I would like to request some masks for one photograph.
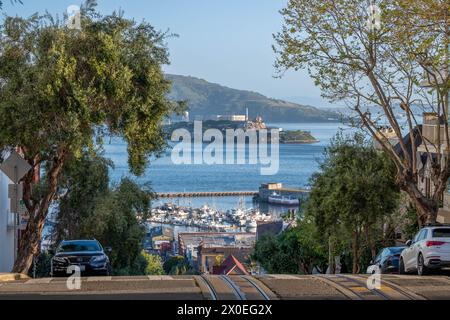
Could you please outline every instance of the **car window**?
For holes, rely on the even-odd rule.
[[[406,248],[404,247],[392,247],[388,250],[391,252],[389,253],[394,255],[398,254],[402,254],[400,253]]]
[[[428,231],[429,230],[425,229],[421,231],[423,232],[422,233],[420,237],[420,241],[421,241],[427,238]]]
[[[59,248],[57,252],[73,252],[92,251],[101,251],[101,249],[97,241],[81,241],[79,242],[70,242],[62,243]]]
[[[382,251],[381,258],[382,259],[386,258],[389,254],[389,250],[387,249],[385,249]]]
[[[419,238],[422,232],[423,231],[419,231],[415,236],[412,242],[415,243],[420,240],[419,239]]]
[[[382,251],[378,254],[374,260],[374,262],[379,262],[381,259],[382,254],[384,250]]]
[[[450,238],[450,228],[440,228],[438,229],[434,229],[432,232],[432,237],[435,238]]]

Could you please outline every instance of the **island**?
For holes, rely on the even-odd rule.
[[[240,121],[218,120],[210,120],[202,121],[202,133],[209,129],[217,129],[221,131],[225,138],[225,133],[227,129],[238,130],[236,129],[249,130],[257,130],[268,129],[268,138],[270,142],[270,129],[279,129],[280,143],[283,144],[310,144],[319,142],[309,131],[295,130],[284,131],[280,128],[269,127],[263,122],[261,117],[257,117],[254,121]],[[193,136],[194,128],[194,122],[180,121],[165,126],[164,130],[170,139],[170,137],[172,132],[177,129],[187,129]]]
[[[309,131],[298,130],[295,130],[291,131],[281,131],[280,134],[280,143],[289,144],[305,144],[316,143],[320,141],[313,137]]]

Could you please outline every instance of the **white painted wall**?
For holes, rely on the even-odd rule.
[[[5,176],[0,170],[0,272],[10,272],[12,269],[14,261],[14,228],[8,228],[8,221],[12,220],[11,214],[9,212],[8,185],[11,182],[7,176]]]

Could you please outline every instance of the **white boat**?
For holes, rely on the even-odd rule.
[[[255,220],[251,220],[247,222],[247,227],[251,229],[256,229],[257,227],[257,221]]]
[[[268,202],[272,204],[276,204],[294,206],[298,206],[299,204],[299,199],[288,196],[282,196],[274,193],[268,197]]]

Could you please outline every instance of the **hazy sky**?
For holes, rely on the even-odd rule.
[[[274,42],[272,35],[280,30],[282,25],[282,18],[278,11],[286,4],[287,0],[98,0],[98,9],[105,14],[121,8],[127,17],[132,17],[139,21],[144,19],[162,31],[169,29],[180,36],[168,40],[171,62],[170,66],[165,67],[165,72],[193,76],[234,88],[257,91],[270,97],[281,98],[297,98],[298,102],[308,103],[324,107],[328,104],[320,98],[320,92],[313,84],[306,72],[289,72],[281,79],[272,78],[275,72],[273,67],[275,56],[271,47]],[[22,0],[23,4],[11,4],[9,0],[4,0],[4,14],[28,16],[37,11],[42,12],[46,10],[52,13],[64,13],[69,5],[80,5],[82,0]]]

